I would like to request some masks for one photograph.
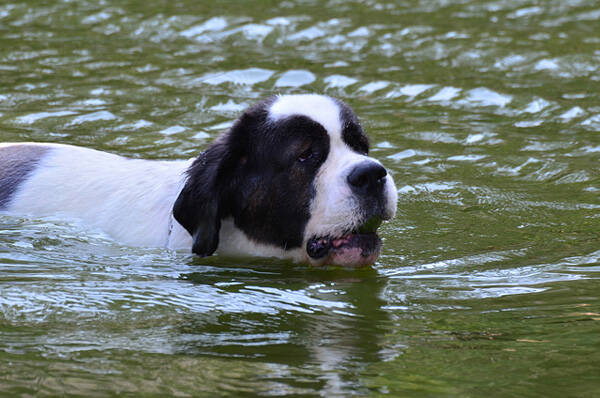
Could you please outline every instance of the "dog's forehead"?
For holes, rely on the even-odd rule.
[[[326,96],[313,94],[300,94],[298,95],[286,95],[277,97],[270,107],[268,114],[271,119],[276,120],[294,115],[300,115],[308,117],[323,126],[330,135],[340,136],[342,131],[341,110],[337,102],[331,98]]]

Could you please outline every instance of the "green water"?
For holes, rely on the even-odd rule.
[[[372,139],[372,153],[392,171],[399,190],[398,217],[383,226],[384,253],[372,269],[353,271],[313,269],[263,260],[200,259],[167,250],[122,246],[99,233],[59,220],[32,220],[0,215],[0,396],[207,396],[600,397],[600,109],[600,3],[591,0],[403,1],[153,1],[7,1],[0,3],[0,141],[43,141],[82,145],[134,157],[179,159],[192,157],[233,121],[242,108],[272,93],[320,92],[343,99],[355,108]]]

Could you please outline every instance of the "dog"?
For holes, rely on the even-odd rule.
[[[197,158],[186,161],[156,161],[126,158],[97,150],[62,144],[38,143],[0,143],[0,211],[36,217],[55,216],[79,220],[86,225],[103,231],[126,245],[166,247],[172,249],[187,249],[201,257],[213,255],[274,257],[317,266],[330,265],[357,267],[373,264],[381,252],[381,241],[376,231],[382,220],[390,220],[396,213],[397,192],[393,179],[379,161],[368,156],[369,141],[352,109],[340,100],[317,94],[272,96],[250,107]]]

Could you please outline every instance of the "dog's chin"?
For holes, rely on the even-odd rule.
[[[338,238],[326,237],[314,237],[308,240],[306,248],[307,252],[312,264],[317,265],[332,265],[350,268],[357,268],[367,266],[373,264],[379,256],[381,249],[381,240],[375,232],[362,233],[356,232],[351,232]]]

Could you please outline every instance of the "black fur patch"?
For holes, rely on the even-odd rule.
[[[342,138],[347,145],[357,152],[366,155],[368,154],[370,146],[369,140],[362,127],[356,115],[349,106],[340,100],[335,99],[336,102],[340,108],[340,118],[342,126]]]
[[[290,249],[302,246],[305,227],[310,217],[310,205],[315,195],[314,182],[317,171],[329,154],[329,138],[324,128],[319,124],[304,116],[292,116],[286,119],[266,123],[261,130],[252,131],[255,135],[250,141],[247,163],[237,176],[238,185],[234,193],[236,199],[232,209],[235,225],[256,241],[274,244],[285,249]]]
[[[0,209],[6,208],[15,192],[18,188],[27,178],[50,148],[39,145],[32,145],[17,144],[4,147],[0,147]]]

